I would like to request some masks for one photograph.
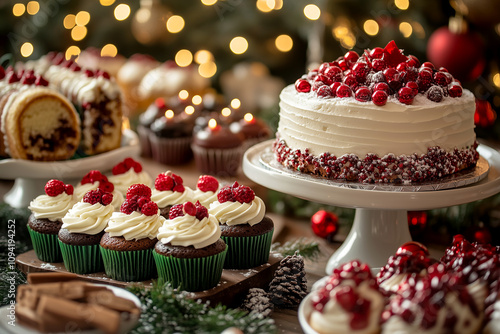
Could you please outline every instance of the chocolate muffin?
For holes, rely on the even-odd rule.
[[[206,257],[214,255],[220,253],[226,249],[226,244],[220,239],[215,242],[215,243],[202,248],[197,249],[193,246],[182,247],[180,246],[174,246],[170,243],[166,244],[160,243],[162,242],[157,242],[155,246],[155,251],[159,254],[166,256],[172,256],[178,258],[193,258]]]

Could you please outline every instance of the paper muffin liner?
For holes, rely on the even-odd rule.
[[[148,128],[144,126],[139,124],[136,129],[138,134],[139,142],[141,150],[141,155],[146,157],[150,157],[151,155],[151,145],[149,137],[151,130]]]
[[[224,267],[226,269],[246,269],[258,266],[268,262],[273,234],[274,229],[262,235],[243,237],[233,237],[221,236],[222,240],[228,245],[228,253],[225,260]]]
[[[193,145],[190,147],[192,148],[196,164],[199,171],[204,174],[208,174],[220,177],[231,176],[236,176],[241,165],[243,150],[243,145],[236,148],[218,149],[209,149]]]
[[[161,138],[157,136],[151,132],[149,136],[151,147],[151,155],[154,160],[164,164],[171,165],[182,164],[188,162],[192,157],[191,144],[192,138],[191,136],[187,137],[175,138]]]
[[[59,240],[59,244],[61,251],[64,264],[67,270],[70,272],[78,274],[88,274],[103,271],[104,268],[102,258],[98,244],[94,245],[69,245]]]
[[[58,234],[48,234],[40,233],[32,229],[28,226],[27,226],[32,242],[33,248],[38,259],[45,262],[52,262],[54,263],[63,261],[60,248],[58,242]]]
[[[153,255],[156,263],[159,278],[171,283],[173,287],[192,292],[207,290],[214,287],[219,283],[222,273],[225,259],[228,249],[227,245],[223,252],[210,256],[198,258],[178,258],[171,256],[165,256],[153,251]]]
[[[156,277],[156,268],[151,249],[132,251],[119,251],[107,249],[100,246],[100,250],[102,257],[106,275],[113,279],[126,282],[135,281],[144,281]]]

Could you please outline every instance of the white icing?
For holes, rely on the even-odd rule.
[[[72,233],[82,233],[91,235],[95,235],[103,231],[107,225],[108,220],[111,216],[114,210],[113,205],[107,205],[105,206],[100,203],[91,204],[86,202],[77,202],[66,214],[62,219],[63,224],[62,227]]]
[[[496,299],[498,300],[493,303],[493,309],[489,320],[486,324],[484,330],[484,334],[500,334],[500,300]]]
[[[28,209],[32,211],[33,214],[36,219],[47,219],[51,221],[57,221],[62,219],[65,215],[72,207],[76,200],[74,195],[67,195],[66,193],[62,193],[56,196],[40,195],[30,202]]]
[[[157,238],[163,243],[166,244],[170,243],[175,246],[192,246],[197,249],[205,247],[214,243],[221,237],[221,231],[217,219],[211,215],[200,220],[193,216],[186,214],[183,216],[179,216],[171,220],[166,220],[160,228]]]
[[[221,203],[217,201],[210,204],[209,214],[214,215],[221,224],[234,225],[245,224],[247,223],[252,226],[261,222],[265,215],[265,204],[259,197],[255,196],[254,200],[249,203],[243,203],[227,201],[228,202]]]
[[[202,205],[208,208],[210,204],[216,201],[217,201],[217,193],[220,188],[220,185],[219,187],[215,192],[209,191],[204,192],[199,189],[198,188],[194,190],[193,195],[193,202],[199,201]]]
[[[151,200],[157,204],[159,208],[164,208],[168,206],[172,206],[176,204],[182,204],[189,201],[192,201],[193,194],[193,190],[186,186],[184,192],[170,191],[159,191],[153,188],[152,193]]]
[[[153,239],[157,236],[159,228],[163,225],[165,218],[157,214],[149,216],[143,214],[137,211],[135,211],[130,214],[126,214],[121,212],[113,212],[113,213],[108,222],[108,227],[104,230],[112,237],[122,236],[127,240],[138,240],[146,238]]]
[[[150,187],[154,184],[151,177],[147,172],[143,171],[136,173],[133,168],[131,168],[124,173],[115,175],[109,175],[108,180],[114,185],[115,189],[121,193],[125,196],[128,189],[130,185],[135,184],[144,184]]]

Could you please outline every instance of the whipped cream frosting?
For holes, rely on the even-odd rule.
[[[499,334],[500,332],[500,299],[497,299],[493,304],[491,307],[491,312],[489,321],[486,324],[483,330],[484,334]]]
[[[204,192],[199,189],[198,188],[193,191],[193,197],[192,201],[194,202],[199,201],[203,206],[208,207],[209,207],[211,203],[217,201],[217,192],[219,191],[220,187],[219,185],[219,187],[215,192],[209,191]]]
[[[114,185],[115,189],[124,195],[126,195],[127,189],[133,184],[144,184],[150,187],[154,184],[151,177],[147,172],[143,171],[136,173],[133,168],[131,168],[124,173],[115,175],[109,175],[108,180]]]
[[[412,105],[406,105],[391,97],[384,106],[377,106],[370,102],[360,102],[352,98],[318,98],[314,92],[306,93],[298,93],[293,85],[289,85],[280,93],[280,119],[277,132],[291,149],[309,149],[310,154],[317,155],[327,152],[338,157],[347,154],[353,154],[362,157],[370,153],[376,154],[381,157],[391,153],[398,155],[422,154],[427,152],[427,148],[437,146],[448,151],[472,146],[475,142],[474,123],[475,99],[470,91],[464,90],[461,98],[446,97],[438,103],[429,100],[422,94],[417,94]]]
[[[97,180],[96,182],[83,184],[79,183],[74,189],[74,195],[77,201],[81,201],[86,193],[91,190],[95,190],[99,187],[99,183]],[[112,193],[113,197],[111,204],[114,207],[115,211],[121,210],[120,209],[120,207],[124,200],[124,197],[121,192],[117,191],[115,187]]]
[[[63,224],[62,227],[72,233],[80,233],[92,235],[95,235],[103,231],[107,225],[108,220],[111,216],[114,210],[113,205],[103,205],[100,203],[91,204],[86,202],[77,202],[66,214],[62,219]]]
[[[152,189],[152,193],[151,200],[157,204],[159,208],[163,208],[177,204],[181,204],[189,201],[193,202],[193,190],[186,186],[184,192],[170,191],[172,190],[164,191],[159,191],[156,189]]]
[[[69,195],[65,193],[62,193],[56,196],[40,195],[30,202],[28,209],[32,211],[33,214],[36,219],[47,219],[51,221],[57,221],[62,219],[65,215],[72,207],[76,201],[75,195]]]
[[[205,247],[214,243],[221,237],[221,231],[217,219],[211,215],[200,220],[193,216],[185,214],[184,216],[179,216],[173,219],[165,221],[160,229],[157,237],[162,243],[167,244],[169,243],[175,246],[192,246],[197,249]]]
[[[342,284],[331,290],[330,294],[333,295],[345,285],[351,285],[357,294],[370,301],[370,306],[368,324],[365,328],[361,329],[353,330],[350,324],[352,318],[352,314],[345,311],[341,305],[337,302],[335,298],[331,298],[325,305],[322,312],[313,309],[309,321],[311,327],[321,334],[333,333],[338,334],[349,334],[353,333],[362,334],[374,334],[380,331],[379,319],[384,307],[384,298],[379,292],[371,287],[367,281],[360,283],[357,287],[353,281],[344,281]]]
[[[209,214],[214,215],[221,224],[233,225],[248,224],[252,226],[261,222],[265,215],[265,204],[259,197],[255,196],[254,200],[249,203],[243,203],[227,201],[228,202],[221,203],[217,201],[210,204]]]
[[[165,218],[157,214],[149,216],[143,214],[137,211],[135,211],[130,214],[126,214],[121,212],[113,212],[108,222],[108,227],[104,230],[112,237],[123,237],[127,240],[138,240],[146,238],[153,239],[157,236],[159,228],[163,225]]]

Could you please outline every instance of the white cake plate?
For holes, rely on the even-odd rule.
[[[122,135],[122,142],[120,148],[93,156],[78,159],[61,161],[47,162],[34,161],[18,159],[8,159],[0,160],[0,179],[15,180],[13,186],[3,198],[6,203],[15,208],[23,208],[27,207],[32,199],[44,192],[45,183],[52,178],[58,179],[68,183],[73,183],[73,181],[79,181],[89,170],[99,170],[104,173],[109,170],[116,164],[127,157],[137,158],[140,154],[140,148],[137,134],[133,130],[125,129]]]
[[[500,192],[500,152],[484,145],[479,145],[478,150],[482,158],[480,165],[481,172],[471,171],[472,175],[466,175],[461,181],[447,180],[440,183],[446,183],[446,189],[430,185],[423,187],[410,186],[376,187],[364,187],[358,183],[336,182],[298,173],[273,162],[271,147],[274,140],[270,140],[251,147],[245,152],[243,160],[243,171],[251,180],[268,188],[308,200],[324,204],[356,209],[353,225],[346,239],[337,251],[331,256],[326,267],[326,273],[330,274],[339,265],[354,259],[358,259],[368,264],[373,268],[379,268],[385,265],[389,256],[393,255],[400,245],[411,240],[407,218],[407,210],[427,210],[463,204],[487,198]]]

